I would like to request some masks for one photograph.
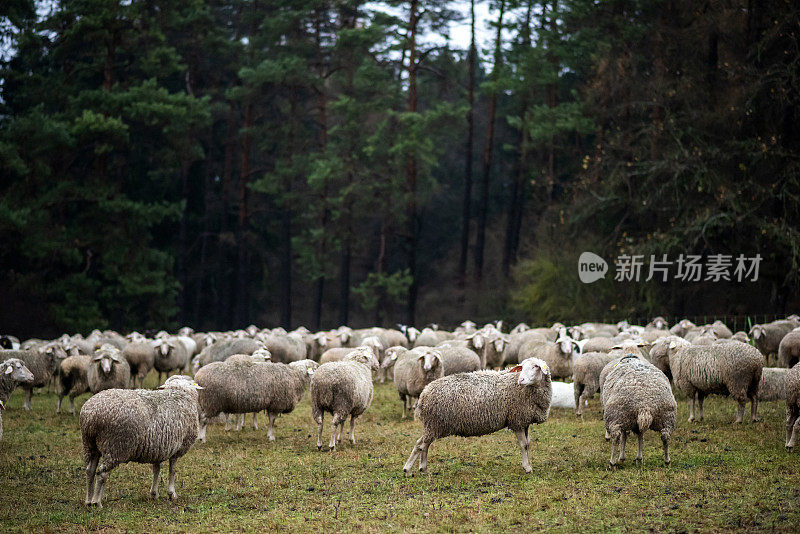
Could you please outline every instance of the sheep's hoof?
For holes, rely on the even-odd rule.
[[[643,459],[641,458],[637,458],[633,461],[638,465],[642,465],[643,463]]]
[[[687,422],[691,423],[695,421],[694,417],[689,417],[687,421]]]
[[[530,466],[523,466],[524,469],[526,473],[531,473],[532,471],[532,467]]]
[[[352,445],[355,445],[356,443],[356,442],[355,438],[352,438],[349,440]]]
[[[176,502],[177,500],[177,494],[174,492],[173,492],[169,494],[169,498],[172,502]]]
[[[156,500],[158,497],[158,493],[156,492],[151,492],[150,495],[152,500]]]
[[[794,446],[786,444],[785,447],[787,451],[788,452],[792,452]]]
[[[413,472],[409,469],[405,469],[403,470],[406,477],[413,477]]]
[[[608,470],[615,471],[617,467],[616,464],[612,463],[609,463]]]
[[[755,417],[757,418],[752,418],[751,421],[753,423],[761,422],[762,420],[762,418],[760,417]]]
[[[270,436],[269,435],[268,440],[272,442],[273,440],[274,442],[276,438],[274,436]]]

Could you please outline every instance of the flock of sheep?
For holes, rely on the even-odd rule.
[[[350,418],[349,441],[354,444],[356,420],[369,408],[373,398],[373,381],[393,378],[405,418],[413,411],[423,430],[402,470],[410,477],[417,462],[421,472],[426,472],[428,448],[434,440],[450,436],[480,436],[508,428],[514,432],[521,451],[523,468],[530,473],[528,426],[546,421],[551,407],[573,408],[579,416],[590,398],[600,392],[607,439],[611,440],[611,467],[625,458],[626,439],[631,432],[638,437],[637,462],[642,460],[643,433],[649,429],[661,434],[665,463],[670,463],[669,442],[677,420],[673,385],[689,399],[690,421],[703,419],[703,401],[709,394],[730,395],[738,404],[735,422],[742,422],[747,402],[751,404],[750,421],[758,421],[758,401],[786,400],[786,449],[794,448],[800,422],[800,317],[789,318],[755,326],[748,332],[731,332],[722,322],[698,326],[685,319],[671,327],[659,316],[646,325],[589,323],[568,327],[559,323],[547,328],[530,328],[523,323],[504,334],[501,321],[481,328],[468,320],[451,332],[433,326],[420,331],[412,327],[353,329],[345,327],[313,334],[303,327],[294,331],[250,327],[240,331],[199,333],[183,327],[176,335],[161,331],[151,339],[135,332],[124,337],[113,331],[93,331],[88,337],[64,335],[52,341],[33,339],[21,343],[12,336],[0,336],[0,410],[18,385],[26,392],[24,409],[31,410],[33,389],[52,385],[58,394],[57,413],[66,396],[74,415],[74,399],[85,392],[94,394],[81,408],[80,424],[86,469],[86,504],[100,506],[109,472],[121,463],[134,462],[153,464],[152,497],[157,497],[161,463],[169,461],[168,496],[175,500],[175,463],[198,440],[206,441],[207,425],[216,420],[241,429],[247,415],[268,414],[268,440],[275,440],[274,423],[279,414],[291,412],[309,389],[313,417],[318,426],[317,447],[322,451],[325,413],[332,415],[328,449],[334,451],[341,441],[345,422]],[[141,389],[145,376],[155,369],[160,386],[155,390]]]

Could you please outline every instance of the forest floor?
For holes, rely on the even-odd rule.
[[[706,422],[688,424],[686,403],[679,400],[679,419],[672,443],[672,466],[664,467],[659,436],[651,431],[646,435],[644,466],[635,465],[636,439],[628,440],[628,459],[620,469],[608,470],[609,445],[603,438],[603,424],[597,395],[581,421],[571,411],[554,409],[546,423],[531,428],[531,474],[525,475],[515,438],[509,430],[477,438],[449,437],[431,445],[428,474],[405,478],[401,469],[420,431],[420,422],[400,419],[401,407],[392,383],[377,385],[373,404],[359,422],[355,447],[346,442],[335,452],[319,452],[307,394],[295,411],[276,420],[276,442],[266,441],[266,416],[259,415],[260,430],[226,431],[220,426],[209,427],[208,443],[198,443],[178,462],[175,505],[166,498],[166,464],[157,502],[149,499],[150,465],[125,464],[112,471],[101,511],[84,507],[85,478],[77,416],[54,414],[55,395],[44,392],[34,396],[32,412],[22,411],[23,391],[16,390],[3,417],[5,434],[0,446],[0,531],[49,532],[105,532],[364,531],[630,531],[799,531],[800,525],[800,453],[787,453],[784,448],[784,403],[763,403],[761,423],[733,425],[735,403],[718,397],[707,401]],[[329,438],[328,415],[324,436]]]

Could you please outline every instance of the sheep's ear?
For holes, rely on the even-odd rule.
[[[521,372],[522,368],[522,365],[517,365],[507,371],[511,373]]]
[[[314,369],[309,367],[308,369],[307,367],[307,373],[310,377],[311,376],[315,373]]]
[[[9,364],[6,368],[4,372],[4,374],[11,374],[13,371],[13,366]]]
[[[669,345],[669,349],[675,349],[678,345],[676,341],[671,341]]]
[[[390,357],[391,360],[395,360],[399,357],[398,356],[397,352],[393,352]]]
[[[4,410],[5,409],[5,405],[3,401],[1,399],[0,402],[0,410]]]

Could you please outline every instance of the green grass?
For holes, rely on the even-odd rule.
[[[800,527],[800,455],[784,451],[783,403],[763,403],[760,424],[732,425],[735,405],[730,399],[712,398],[707,402],[705,422],[688,425],[686,402],[679,401],[679,422],[672,443],[672,466],[663,466],[659,437],[653,432],[646,435],[644,466],[632,464],[637,442],[629,440],[628,459],[619,470],[607,470],[610,447],[604,440],[598,397],[593,400],[582,421],[565,410],[554,410],[546,423],[532,428],[531,460],[534,472],[525,475],[516,441],[510,430],[478,438],[445,438],[430,446],[429,474],[406,479],[400,470],[421,430],[418,422],[400,420],[401,407],[392,384],[376,385],[375,400],[357,428],[357,445],[346,443],[335,453],[317,451],[307,395],[296,411],[277,420],[276,443],[266,441],[266,417],[259,416],[260,431],[225,432],[221,426],[210,427],[207,444],[198,443],[178,464],[176,505],[166,499],[164,466],[159,500],[149,500],[150,466],[128,463],[112,471],[102,511],[83,507],[84,475],[77,416],[54,415],[55,396],[44,392],[34,396],[32,413],[22,411],[22,391],[16,391],[3,418],[5,436],[0,445],[0,530],[45,532],[124,531],[327,531],[528,531],[536,529],[563,531],[693,531],[764,530],[797,531]]]

